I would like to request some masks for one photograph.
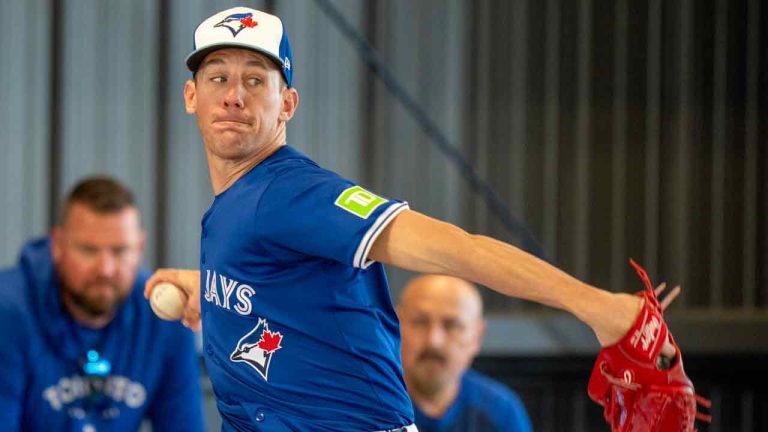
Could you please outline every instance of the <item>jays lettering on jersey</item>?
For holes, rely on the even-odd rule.
[[[202,220],[201,271],[203,335],[206,362],[225,426],[241,430],[364,431],[385,430],[413,423],[412,407],[401,375],[399,327],[382,265],[366,259],[375,238],[408,204],[380,197],[320,167],[296,150],[285,145],[215,198]]]
[[[199,372],[192,333],[177,323],[164,322],[154,316],[143,296],[143,286],[148,275],[145,271],[139,275],[128,298],[105,328],[97,330],[81,327],[65,311],[61,302],[48,239],[29,242],[23,251],[18,267],[0,271],[0,424],[0,431],[68,431],[72,432],[137,431],[144,419],[150,419],[154,431],[202,431],[204,427]]]

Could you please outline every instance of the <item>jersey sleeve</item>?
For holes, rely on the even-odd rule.
[[[203,412],[202,392],[200,382],[199,358],[194,346],[194,335],[179,324],[169,336],[168,348],[163,357],[163,378],[158,391],[152,400],[149,416],[151,420],[153,430],[159,431],[174,430],[194,432],[204,432],[205,426]]]
[[[375,239],[397,215],[408,208],[407,203],[382,197],[328,171],[317,168],[285,173],[275,178],[264,193],[258,207],[257,222],[263,227],[260,238],[270,254],[278,258],[294,258],[299,254],[333,260],[363,269],[374,263],[367,258]]]

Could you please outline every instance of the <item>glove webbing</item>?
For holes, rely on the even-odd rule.
[[[634,260],[630,259],[631,266],[633,266],[649,292],[652,293],[654,304],[657,308],[661,308],[649,278],[647,274],[643,268],[637,264]],[[711,423],[712,416],[698,411],[699,405],[707,409],[711,408],[711,401],[697,394],[694,394],[697,405],[696,419],[703,421],[707,423]],[[639,389],[642,385],[635,383],[627,383],[609,374],[601,365],[601,371],[608,381],[615,385],[619,385],[628,389],[635,390]]]

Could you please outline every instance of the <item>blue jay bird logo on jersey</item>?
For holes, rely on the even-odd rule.
[[[214,25],[214,27],[224,27],[230,30],[234,38],[235,36],[245,28],[253,28],[259,24],[253,20],[253,13],[239,13],[237,14],[233,14],[226,17],[220,22]]]
[[[234,362],[244,362],[252,367],[266,380],[268,380],[268,373],[272,357],[277,350],[282,348],[281,344],[283,337],[280,332],[271,332],[265,319],[259,318],[257,325],[248,333],[239,340],[237,346],[230,356],[230,360]]]

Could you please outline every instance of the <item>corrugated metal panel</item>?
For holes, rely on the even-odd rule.
[[[457,55],[470,47],[466,32],[469,21],[466,1],[445,1],[403,2],[377,2],[373,42],[386,61],[389,68],[411,96],[416,99],[454,144],[460,145],[466,131],[463,119],[466,96],[470,87],[466,74],[474,56],[468,53],[470,61]],[[465,198],[462,182],[456,168],[447,164],[446,159],[428,139],[415,121],[379,82],[374,82],[374,100],[369,109],[374,109],[373,148],[364,157],[373,157],[374,188],[388,196],[407,200],[415,210],[457,223],[462,223],[462,203]],[[407,273],[392,268],[390,278],[395,291],[404,284]],[[423,25],[428,22],[438,25]]]
[[[765,131],[766,101],[765,9],[759,0],[645,1],[516,2],[451,0],[366,2],[334,0],[347,19],[377,47],[395,75],[457,146],[461,147],[518,216],[524,219],[557,264],[595,284],[619,291],[638,287],[624,258],[639,257],[655,279],[684,284],[684,295],[675,308],[763,308],[768,297],[768,198]],[[2,212],[0,259],[9,265],[26,236],[43,232],[54,202],[77,178],[97,171],[115,174],[137,190],[154,245],[147,261],[190,267],[197,263],[199,220],[212,198],[204,155],[194,119],[183,112],[182,87],[189,75],[183,65],[195,23],[235,1],[76,1],[56,3],[55,17],[48,2],[12,0],[0,4],[3,49],[0,64],[8,77],[0,85],[4,180],[0,192],[6,211]],[[294,45],[297,87],[302,96],[299,112],[289,128],[289,140],[325,165],[386,195],[408,199],[413,207],[476,232],[516,241],[468,188],[460,173],[430,142],[422,130],[363,65],[357,52],[312,0],[249,2],[255,7],[270,7],[282,14]],[[521,304],[491,296],[493,310],[518,309]],[[398,274],[393,278],[396,292],[406,276]],[[20,25],[30,19],[47,25]],[[52,43],[61,50],[51,57]]]
[[[277,2],[275,12],[285,17],[285,24],[294,47],[295,84],[300,96],[299,111],[289,124],[288,143],[313,156],[320,165],[336,171],[342,175],[365,184],[371,178],[360,161],[366,157],[363,140],[364,113],[368,106],[364,92],[367,72],[353,47],[321,12],[313,2]],[[333,1],[333,5],[344,11],[346,17],[356,28],[364,28],[367,10],[366,3],[353,0]]]
[[[20,246],[30,237],[45,234],[48,215],[48,189],[47,160],[50,83],[49,77],[51,28],[49,24],[51,17],[44,0],[0,2],[0,69],[3,73],[0,82],[0,181],[0,268],[16,262]]]
[[[758,256],[765,255],[765,206],[758,197],[766,184],[764,135],[765,104],[759,99],[765,92],[764,21],[759,2],[693,1],[669,2],[628,0],[619,2],[531,2],[525,16],[537,23],[528,27],[526,60],[502,55],[513,44],[516,22],[506,14],[509,3],[483,2],[478,7],[476,28],[493,55],[481,57],[478,86],[489,93],[484,106],[477,106],[471,134],[491,142],[480,144],[486,153],[510,158],[509,164],[520,163],[510,151],[518,138],[509,128],[519,114],[512,108],[525,101],[528,135],[544,155],[525,156],[526,194],[544,199],[526,199],[528,223],[562,267],[594,284],[622,291],[638,287],[625,259],[630,256],[641,259],[655,279],[684,284],[684,292],[675,309],[709,307],[714,309],[765,306],[764,285]],[[516,73],[520,61],[537,67],[527,80]],[[475,207],[470,222],[488,218],[486,209]],[[514,203],[517,198],[511,187],[500,187],[505,200]],[[499,110],[506,121],[490,121],[486,112]],[[499,226],[490,223],[487,230],[495,236],[505,236]],[[529,90],[525,95],[513,91],[523,82]],[[490,172],[492,182],[503,180],[499,173]],[[549,173],[538,183],[540,173]]]
[[[542,143],[543,150],[542,177],[543,188],[541,189],[542,201],[541,217],[543,221],[540,236],[543,240],[544,249],[553,257],[557,256],[559,251],[557,247],[557,236],[559,189],[559,164],[558,145],[560,133],[559,108],[560,102],[560,48],[561,30],[560,26],[561,18],[560,9],[556,0],[548,0],[546,4],[545,26],[546,32],[544,36],[545,53],[543,61],[544,77],[544,101]]]
[[[761,20],[761,2],[757,0],[750,0],[747,5],[747,28],[746,67],[744,72],[746,101],[745,112],[745,151],[744,155],[745,167],[744,205],[743,238],[744,247],[743,258],[743,287],[744,295],[742,307],[751,308],[759,304],[758,289],[760,282],[758,275],[759,255],[758,249],[759,245],[758,238],[760,218],[764,224],[766,219],[765,206],[761,208],[759,191],[761,183],[765,187],[765,170],[760,171],[760,148],[765,155],[765,136],[761,144],[759,134],[761,119],[759,115],[760,75],[765,76],[765,70],[761,72],[760,61],[760,52],[765,53],[765,46],[760,44]],[[761,121],[766,121],[764,112]],[[764,251],[766,246],[764,241],[763,245]],[[767,289],[763,283],[763,290]],[[759,213],[762,217],[758,218]]]
[[[645,249],[642,255],[646,270],[653,274],[658,274],[659,266],[659,254],[661,238],[659,222],[660,206],[660,179],[662,115],[662,30],[662,0],[650,0],[648,7],[647,27],[645,29],[647,37],[646,96],[646,105],[644,118],[646,127],[645,134],[644,175],[643,184],[645,188],[643,196],[643,212],[644,224],[643,239],[645,243]],[[636,250],[635,254],[640,253],[642,246],[642,242]]]
[[[160,108],[157,104],[157,15],[154,8],[155,1],[128,2],[111,0],[70,2],[63,8],[62,25],[62,39],[58,42],[62,48],[60,85],[61,89],[61,135],[56,138],[60,143],[62,169],[58,192],[60,197],[81,177],[96,173],[108,173],[122,180],[135,191],[143,216],[143,223],[150,233],[154,233],[156,153],[155,131],[157,114]],[[154,262],[155,236],[149,235],[146,257],[149,262]]]

